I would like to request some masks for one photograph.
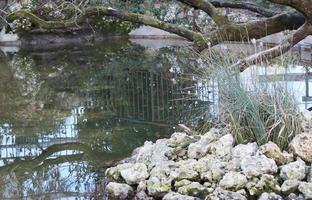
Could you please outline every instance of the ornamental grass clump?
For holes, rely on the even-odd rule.
[[[233,56],[230,52],[221,51],[223,52],[213,52],[203,58],[206,63],[207,73],[200,72],[214,78],[218,82],[219,110],[219,116],[218,125],[226,126],[233,135],[237,143],[257,142],[258,146],[271,141],[275,143],[282,149],[286,149],[293,137],[301,132],[301,125],[299,117],[299,108],[292,92],[283,86],[280,82],[272,80],[272,76],[269,80],[258,80],[258,76],[250,72],[246,78],[246,73],[241,73],[236,69],[231,69],[227,66],[231,66],[237,56]],[[284,60],[278,65],[283,66],[288,66],[291,64]],[[269,64],[263,62],[261,66],[269,67]],[[294,62],[290,58],[288,62]]]

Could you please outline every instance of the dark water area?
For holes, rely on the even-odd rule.
[[[154,48],[143,47],[122,39],[113,39],[102,44],[77,47],[73,46],[48,50],[20,50],[16,52],[6,49],[0,55],[0,199],[101,199],[103,195],[103,186],[105,182],[104,171],[111,164],[130,155],[132,150],[148,141],[154,141],[159,138],[169,137],[171,133],[178,130],[178,123],[187,123],[195,126],[202,117],[203,110],[208,110],[214,97],[206,83],[197,84],[187,75],[189,67],[193,64],[188,53],[178,57],[186,49],[176,47]]]

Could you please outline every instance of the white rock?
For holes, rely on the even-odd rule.
[[[184,195],[178,194],[180,193],[171,192],[167,194],[166,194],[163,199],[164,200],[199,200],[198,198],[190,196]]]
[[[289,194],[295,192],[298,188],[300,182],[297,180],[288,180],[284,181],[284,182],[281,187],[281,191],[285,194]]]
[[[206,200],[248,200],[244,196],[236,192],[229,191],[218,188],[214,191],[214,192],[206,197]]]
[[[214,155],[219,158],[229,158],[231,154],[233,148],[234,140],[233,136],[230,134],[228,134],[222,137],[217,141],[212,143],[210,148],[209,149],[209,153],[213,154]]]
[[[247,177],[258,176],[264,174],[274,174],[277,172],[278,168],[274,160],[272,159],[270,159],[263,155],[259,156],[248,156],[242,159],[240,165],[243,172]]]
[[[148,178],[149,176],[146,165],[142,163],[137,163],[130,165],[128,168],[120,170],[121,177],[126,181],[126,183],[130,185],[137,184],[142,181]]]
[[[223,176],[225,173],[225,169],[226,163],[221,161],[221,160],[210,155],[211,156],[208,156],[198,160],[196,167],[195,165],[195,170],[200,174],[200,178],[204,180],[207,180],[212,183],[220,181]]]
[[[299,188],[298,188],[301,193],[303,193],[303,194],[306,200],[307,199],[312,199],[312,183],[302,182],[299,184]]]
[[[126,199],[130,199],[133,193],[133,191],[132,187],[126,184],[122,184],[113,182],[110,182],[106,187],[107,193],[111,199],[118,199],[122,200]]]
[[[266,192],[262,193],[260,197],[259,196],[258,200],[283,200],[283,198],[281,196],[274,193],[269,193]]]
[[[290,163],[286,165],[282,166],[280,173],[280,177],[284,180],[292,179],[293,180],[303,180],[306,176],[306,167],[305,162],[300,159],[297,160],[297,161]]]
[[[241,189],[244,188],[248,181],[247,180],[246,176],[238,172],[227,172],[219,183],[219,185],[221,188],[228,189],[232,189],[236,191]]]
[[[247,144],[240,144],[234,147],[232,151],[232,157],[235,158],[242,158],[248,156],[254,156],[256,153],[258,149],[258,145],[255,143],[249,143]]]
[[[202,136],[200,140],[196,142],[189,145],[188,150],[188,156],[189,158],[198,159],[204,157],[207,153],[210,147],[210,144],[220,138],[220,136],[219,132],[214,129],[212,130],[211,130]]]

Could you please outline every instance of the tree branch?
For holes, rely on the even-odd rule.
[[[77,17],[68,20],[52,21],[46,21],[31,12],[30,10],[24,9],[19,10],[8,15],[8,20],[12,21],[19,18],[24,18],[26,17],[30,19],[32,23],[44,29],[60,29],[67,28],[72,26],[76,26],[84,22],[88,18],[92,16],[98,16],[102,15],[115,17],[121,20],[148,25],[157,28],[173,33],[174,33],[191,41],[195,41],[196,39],[201,38],[201,34],[190,30],[182,26],[177,25],[160,21],[150,16],[142,15],[143,14],[130,13],[120,10],[104,7],[89,7],[84,10],[82,14]]]
[[[262,61],[269,61],[283,54],[288,51],[294,46],[307,37],[307,36],[312,35],[312,24],[308,23],[305,23],[305,24],[291,35],[279,45],[278,45],[274,47],[260,52],[252,55],[241,60],[237,62],[234,66],[239,67],[241,72],[245,70],[250,66]]]
[[[199,9],[207,13],[215,22],[218,26],[222,26],[230,23],[229,19],[224,15],[211,3],[207,0],[177,0],[188,5],[194,8]]]
[[[280,13],[265,8],[253,3],[248,2],[232,1],[227,1],[213,0],[209,1],[216,7],[221,8],[228,8],[243,9],[251,11],[262,15],[263,16],[267,17],[271,17]]]

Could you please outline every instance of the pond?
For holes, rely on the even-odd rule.
[[[154,141],[159,138],[169,137],[178,128],[178,124],[186,122],[195,124],[200,118],[201,109],[209,107],[211,103],[212,94],[204,91],[209,89],[207,84],[198,88],[193,80],[184,76],[182,72],[187,72],[182,68],[190,66],[191,62],[187,56],[181,58],[177,55],[184,48],[172,47],[164,47],[155,44],[151,49],[148,43],[142,46],[125,39],[109,39],[102,44],[45,49],[21,49],[17,52],[18,48],[2,48],[0,66],[0,179],[1,183],[0,188],[1,199],[18,199],[22,198],[47,199],[68,199],[78,197],[89,199],[103,196],[104,172],[106,167],[117,161],[130,155],[132,150],[148,141]],[[181,41],[169,43],[174,46]]]
[[[186,123],[194,128],[207,113],[214,115],[218,109],[218,88],[215,80],[205,81],[198,81],[191,75],[199,64],[193,57],[186,43],[182,41],[137,40],[131,41],[120,38],[114,39],[110,38],[100,44],[46,48],[35,48],[1,47],[0,58],[0,182],[0,199],[76,199],[94,199],[103,197],[105,181],[104,170],[115,162],[129,156],[136,147],[143,145],[145,141],[154,141],[160,138],[168,137],[175,131],[179,131],[178,124]],[[280,81],[293,87],[301,105],[308,108],[312,99],[309,94],[310,74],[304,67],[299,66],[280,70]],[[254,70],[259,76],[276,74],[275,70],[256,68],[245,72],[247,79]],[[176,47],[182,44],[185,47]]]

